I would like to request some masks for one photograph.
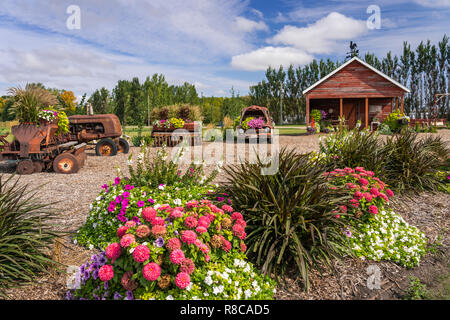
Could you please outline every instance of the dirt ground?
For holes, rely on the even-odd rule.
[[[408,270],[389,262],[378,263],[349,259],[335,261],[335,272],[320,275],[314,271],[311,276],[311,288],[308,293],[304,292],[295,279],[288,279],[288,290],[280,287],[276,295],[276,299],[401,299],[407,290],[410,276],[418,277],[438,298],[446,287],[448,298],[449,278],[449,263],[450,195],[425,193],[412,199],[398,199],[394,205],[396,212],[400,214],[409,222],[424,231],[431,242],[438,240],[442,244],[436,247],[436,251],[427,255],[418,267]],[[83,224],[89,212],[89,206],[101,190],[101,185],[117,177],[117,167],[123,172],[127,172],[127,160],[129,155],[120,154],[113,157],[97,157],[91,148],[85,165],[77,174],[63,175],[52,173],[40,173],[20,177],[20,182],[28,184],[32,187],[39,187],[38,194],[45,201],[61,201],[53,207],[58,211],[59,218],[57,222],[61,230],[75,233]],[[39,277],[34,283],[8,290],[9,299],[63,299],[66,291],[66,274],[53,272]],[[220,151],[220,146],[224,146],[225,154],[230,155],[230,147],[234,146],[235,160],[244,156],[249,157],[251,145],[239,145],[212,143],[204,143],[203,147],[207,154],[204,158],[207,173],[212,171],[220,159],[212,150]],[[61,251],[61,263],[67,266],[79,266],[97,251],[85,249],[71,242],[70,237],[65,237]],[[279,145],[294,149],[300,153],[319,149],[318,135],[304,136],[279,136]],[[369,265],[375,265],[380,268],[381,282],[381,289],[368,290],[367,281],[369,275],[367,269]],[[6,178],[15,170],[12,166],[0,164],[0,173]],[[438,134],[450,143],[450,130],[439,130]],[[130,152],[135,160],[140,148],[130,147]],[[226,177],[222,174],[217,177],[216,182],[220,183]],[[230,163],[228,159],[223,159],[225,165]],[[168,148],[169,154],[174,148]]]

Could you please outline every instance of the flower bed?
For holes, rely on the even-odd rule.
[[[342,231],[348,236],[350,245],[355,255],[362,259],[368,259],[376,261],[385,260],[390,260],[406,267],[414,267],[419,263],[420,259],[426,252],[427,241],[425,235],[417,228],[408,224],[402,217],[396,214],[388,207],[389,199],[395,195],[382,180],[374,176],[374,172],[366,170],[362,167],[338,169],[324,174],[330,178],[331,189],[345,185],[352,197],[346,205],[342,205],[335,213],[335,217],[344,221],[348,226]]]
[[[166,204],[173,206],[180,206],[193,199],[200,199],[210,191],[212,191],[209,186],[185,186],[181,185],[177,186],[171,186],[161,185],[156,188],[143,186],[137,187],[130,185],[126,179],[116,178],[114,182],[111,182],[102,186],[102,190],[96,200],[91,204],[90,211],[85,224],[79,230],[74,238],[74,242],[89,248],[103,248],[109,243],[117,238],[116,230],[120,225],[130,221],[140,222],[142,219],[142,212],[144,207],[151,205],[156,206]]]
[[[117,229],[118,241],[108,245],[104,253],[93,257],[90,263],[81,266],[78,280],[79,284],[78,288],[67,292],[66,299],[198,299],[220,299],[225,298],[242,299],[271,299],[274,292],[274,282],[255,273],[251,264],[245,261],[245,230],[246,224],[241,214],[234,211],[232,207],[225,205],[219,208],[207,200],[187,202],[184,206],[146,206],[142,211],[142,218],[138,221],[130,220]]]

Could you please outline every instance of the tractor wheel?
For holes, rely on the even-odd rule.
[[[87,156],[85,152],[81,152],[83,153],[78,154],[76,157],[80,165],[80,167],[83,167],[85,163],[86,159],[86,155]]]
[[[117,153],[117,146],[112,139],[108,138],[106,138],[101,140],[96,144],[96,148],[95,148],[97,157],[98,156],[115,156]]]
[[[122,138],[119,138],[118,148],[117,152],[127,154],[129,151],[129,145],[128,141]]]
[[[34,172],[37,173],[39,173],[43,171],[44,165],[41,161],[34,161],[33,164],[34,168]]]
[[[32,161],[30,160],[23,160],[18,163],[16,171],[17,169],[18,174],[22,175],[26,175],[31,174],[34,172],[34,166]]]
[[[80,168],[80,164],[75,156],[69,153],[64,153],[59,155],[54,159],[53,164],[53,168],[55,172],[65,174],[69,174],[78,172]]]

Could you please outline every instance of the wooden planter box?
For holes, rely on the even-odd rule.
[[[176,130],[177,129],[182,129],[186,130],[190,132],[194,132],[195,128],[194,126],[194,122],[188,122],[190,123],[185,123],[183,127],[181,128],[175,128],[172,126],[168,128],[163,126],[159,127],[155,125],[153,125],[152,131],[155,132],[172,132]],[[197,130],[198,132],[198,129]]]

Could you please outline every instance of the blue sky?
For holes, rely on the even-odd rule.
[[[136,75],[142,80],[155,73],[163,73],[170,84],[194,83],[201,94],[219,96],[229,95],[232,86],[242,94],[247,94],[249,86],[263,79],[265,69],[269,66],[303,65],[319,58],[344,59],[350,39],[357,43],[361,54],[369,51],[383,57],[388,51],[401,54],[403,40],[415,47],[421,40],[430,40],[436,44],[445,34],[450,35],[450,0],[301,1],[285,0],[276,1],[260,0],[86,0],[3,0],[0,11],[0,95],[6,94],[8,88],[30,82],[41,82],[48,86],[73,90],[79,98],[85,92],[89,94],[103,86],[111,90],[119,79],[130,79]],[[381,29],[368,29],[366,21],[372,13],[367,13],[368,5],[378,5],[381,15]],[[71,4],[80,7],[80,29],[67,29],[66,22],[70,15],[66,11]]]

